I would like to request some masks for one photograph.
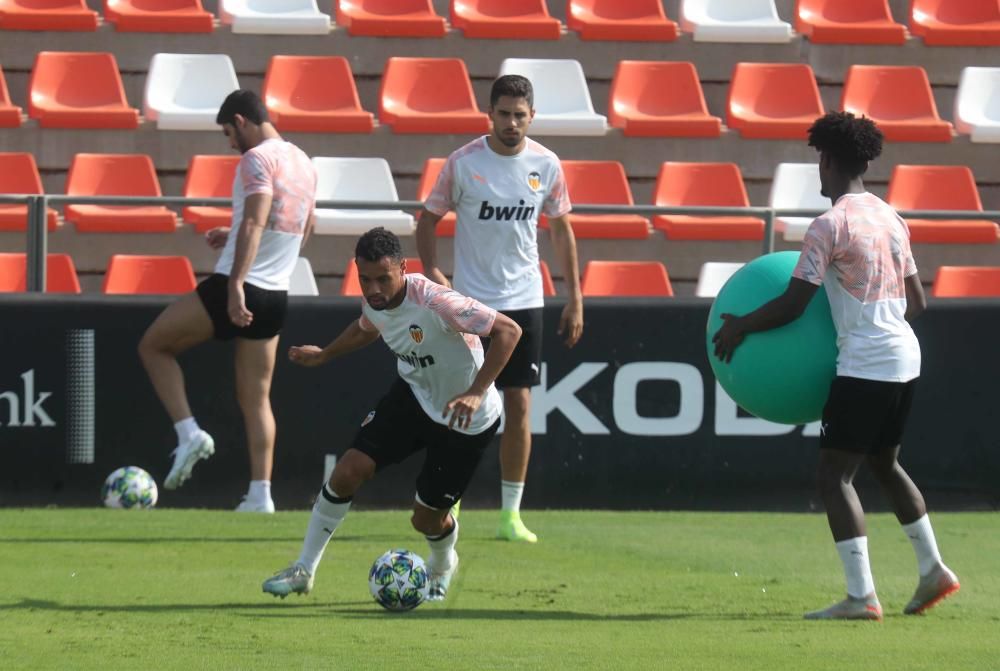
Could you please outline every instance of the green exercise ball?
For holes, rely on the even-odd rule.
[[[764,255],[745,265],[730,278],[717,295],[709,314],[706,340],[711,367],[722,387],[738,405],[757,417],[782,424],[804,424],[820,419],[836,369],[837,350],[835,329],[826,292],[821,286],[800,318],[782,327],[773,330],[749,334],[734,352],[731,362],[725,363],[715,356],[712,338],[722,324],[721,314],[745,315],[786,291],[800,252],[786,251]]]

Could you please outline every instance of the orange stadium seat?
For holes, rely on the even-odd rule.
[[[0,67],[0,128],[13,128],[20,127],[21,123],[21,108],[13,104],[10,98],[2,67]]]
[[[543,289],[543,296],[555,296],[556,294],[554,283],[548,264],[544,260],[540,260],[540,271],[542,279]]]
[[[938,268],[932,289],[932,297],[1000,297],[1000,267],[942,266]]]
[[[430,194],[446,161],[444,158],[428,158],[425,162],[418,187],[417,200],[426,201]],[[455,232],[456,216],[453,211],[447,213],[437,224],[435,230],[437,237],[453,237]]]
[[[561,22],[549,15],[545,0],[451,0],[450,13],[452,25],[463,31],[464,36],[468,38],[551,40],[559,39],[561,35]]]
[[[913,0],[911,7],[910,29],[913,34],[922,37],[925,44],[932,46],[1000,46],[1000,4],[995,0]]]
[[[588,204],[635,205],[623,165],[618,161],[566,160],[562,162],[571,203]],[[649,221],[644,217],[632,214],[572,214],[568,216],[576,238],[645,239],[649,237]],[[541,228],[548,228],[548,220],[540,216],[539,224]]]
[[[732,163],[704,163],[666,162],[661,165],[654,191],[654,204],[658,206],[703,206],[748,207],[750,203],[739,167]],[[709,217],[672,215],[658,215],[653,218],[654,227],[663,231],[670,240],[762,240],[765,221],[756,217],[734,215]]]
[[[950,142],[952,138],[952,125],[940,118],[926,72],[921,66],[876,66],[854,65],[849,69],[844,86],[841,104],[842,109],[858,115],[868,116],[878,124],[887,140],[906,142]]]
[[[966,166],[896,165],[891,174],[886,201],[898,210],[959,210],[982,211],[983,207],[972,171]],[[997,244],[998,240],[998,228],[995,222],[974,220],[907,220],[912,242],[929,243]]]
[[[48,254],[46,258],[46,293],[70,293],[77,294],[82,293],[75,267],[70,256],[66,254]],[[22,292],[26,291],[27,256],[23,253],[0,253],[0,293]]]
[[[674,41],[678,34],[677,24],[666,17],[661,0],[567,0],[566,16],[568,28],[579,33],[582,40],[642,41]]]
[[[199,198],[231,197],[236,171],[241,157],[233,155],[194,155],[190,160],[183,189],[184,197]],[[227,227],[231,225],[233,208],[204,206],[190,206],[183,209],[183,219],[187,222],[193,224],[196,232],[205,232],[217,227]]]
[[[587,261],[581,280],[581,291],[583,296],[656,296],[669,297],[674,295],[666,268],[662,263],[654,261]]]
[[[435,13],[432,0],[336,0],[336,22],[347,29],[351,36],[442,37],[448,32],[445,19]]]
[[[138,127],[138,110],[129,106],[115,57],[110,53],[64,52],[43,51],[37,54],[29,85],[29,116],[34,119],[44,128],[110,128],[133,129]]]
[[[66,191],[68,195],[92,196],[96,195],[143,196],[160,197],[162,193],[152,161],[148,155],[134,154],[76,154],[68,171]],[[176,215],[164,206],[124,206],[78,205],[68,204],[65,209],[65,219],[74,223],[77,232],[158,232],[167,233],[176,231]]]
[[[373,114],[362,109],[349,63],[346,58],[339,56],[287,56],[275,55],[270,60],[263,87],[263,97],[273,122],[280,131],[315,132],[370,133],[374,127]]]
[[[97,31],[97,12],[89,9],[85,0],[0,0],[0,30],[53,31]]]
[[[887,0],[797,0],[795,15],[795,29],[814,43],[839,44],[885,44],[900,45],[906,42],[906,27],[894,21]]]
[[[44,194],[40,175],[32,153],[0,153],[0,193],[13,194]],[[0,204],[0,231],[25,231],[27,227],[27,205],[7,204]],[[47,227],[50,232],[57,227],[57,214],[55,210],[47,208]]]
[[[412,58],[390,57],[382,76],[379,98],[379,122],[391,126],[393,133],[440,133],[471,134],[484,133],[489,130],[489,118],[478,108],[465,62],[457,58]]]
[[[806,64],[752,63],[739,63],[734,67],[727,106],[727,125],[736,130],[745,138],[788,139],[805,140],[809,128],[816,119],[824,114],[824,108],[812,68]]]
[[[113,24],[118,32],[192,33],[209,33],[214,31],[214,16],[204,9],[201,0],[104,0],[104,19]]]
[[[340,295],[345,296],[363,296],[359,279],[357,267],[354,259],[352,258],[346,267],[341,287]],[[407,257],[405,260],[407,268],[407,273],[423,273],[424,268],[420,259],[415,257]]]
[[[721,120],[709,113],[694,64],[689,62],[663,62],[622,60],[618,63],[611,86],[609,98],[609,120],[612,127],[621,128],[625,136],[693,137],[719,137],[721,133]]]
[[[183,256],[123,255],[116,254],[110,258],[104,277],[103,290],[104,294],[182,294],[195,290],[196,280],[190,260]]]

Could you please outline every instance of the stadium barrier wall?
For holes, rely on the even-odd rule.
[[[534,390],[533,449],[525,507],[641,509],[820,509],[813,487],[819,426],[792,427],[770,424],[745,415],[719,389],[711,373],[704,344],[708,299],[587,299],[585,334],[576,349],[565,349],[555,331],[563,302],[553,299],[546,308],[542,383]],[[170,298],[36,295],[0,295],[0,429],[0,505],[97,505],[103,477],[121,465],[138,465],[150,471],[159,483],[168,471],[175,434],[144,373],[136,349],[139,337]],[[1000,300],[936,300],[915,325],[923,349],[923,373],[903,448],[903,462],[933,506],[988,507],[1000,503],[1000,441],[994,422],[1000,366],[995,334],[1000,328]],[[273,492],[278,508],[308,508],[327,470],[395,376],[396,359],[380,343],[317,370],[290,365],[284,352],[293,344],[326,344],[359,314],[357,300],[338,298],[291,298],[288,323],[281,339],[272,395],[278,430]],[[216,438],[217,455],[197,467],[193,479],[178,492],[161,492],[161,507],[232,507],[246,488],[248,468],[242,423],[234,397],[232,344],[210,342],[181,356],[193,410],[200,424]],[[361,506],[409,507],[418,457],[381,473],[356,498]],[[472,506],[495,505],[499,499],[497,445],[491,447],[465,499]],[[881,497],[868,495],[873,483],[861,477],[865,505],[885,508]]]

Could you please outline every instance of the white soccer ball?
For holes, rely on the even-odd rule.
[[[417,607],[426,600],[429,589],[429,577],[423,558],[405,549],[388,550],[373,563],[369,575],[369,588],[374,600],[389,611],[407,611]]]
[[[112,508],[137,509],[146,509],[154,507],[158,498],[158,490],[155,481],[149,473],[143,469],[135,466],[129,466],[117,469],[108,476],[101,489],[101,497],[105,506]]]

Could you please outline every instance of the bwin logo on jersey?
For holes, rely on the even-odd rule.
[[[418,368],[422,369],[435,364],[435,361],[432,355],[420,356],[415,352],[410,353],[412,354],[402,354],[394,352],[397,358],[407,363],[414,368]]]
[[[479,216],[479,220],[498,220],[502,221],[521,220],[529,220],[533,218],[535,214],[535,206],[525,206],[525,200],[520,200],[517,206],[493,206],[487,201],[482,201]]]
[[[409,333],[414,342],[418,344],[422,343],[423,337],[423,332],[421,327],[416,324],[412,324],[409,328]]]

